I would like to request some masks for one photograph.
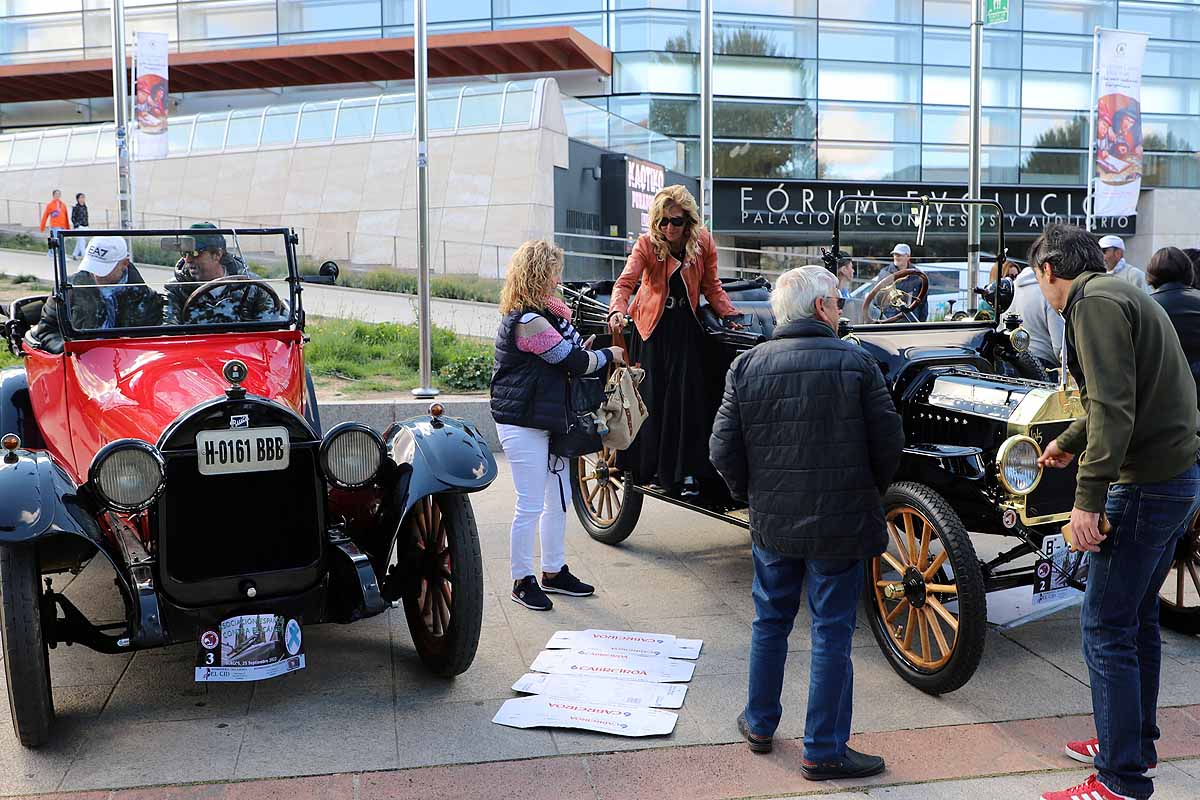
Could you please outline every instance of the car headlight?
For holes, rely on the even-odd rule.
[[[1022,328],[1018,328],[1010,334],[1010,341],[1013,348],[1018,352],[1024,352],[1028,350],[1031,341],[1031,337],[1028,331]]]
[[[363,486],[374,480],[382,467],[386,452],[383,440],[372,428],[361,423],[347,422],[334,427],[326,436],[320,448],[320,462],[324,473],[331,482],[343,488],[355,488]]]
[[[1032,492],[1038,484],[1042,475],[1042,468],[1038,466],[1037,461],[1041,454],[1041,448],[1033,439],[1027,436],[1019,435],[1008,438],[1000,447],[997,453],[997,462],[999,470],[999,479],[1004,488],[1014,494],[1023,496]]]
[[[163,458],[155,447],[141,440],[133,439],[121,439],[106,445],[95,455],[89,470],[89,481],[102,502],[113,510],[128,513],[138,512],[146,508],[157,498],[165,483],[165,466]]]

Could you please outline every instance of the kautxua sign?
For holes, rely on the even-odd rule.
[[[926,233],[966,235],[968,219],[967,208],[954,200],[967,196],[963,186],[950,184],[851,183],[835,182],[756,180],[716,180],[713,230],[723,233],[820,233],[832,230],[834,206],[841,197],[851,195],[911,197],[916,201],[927,195],[931,203]],[[1002,206],[1005,234],[1040,234],[1050,223],[1063,222],[1084,226],[1086,219],[1086,191],[1083,187],[1023,186],[984,187],[983,197],[997,200]],[[913,230],[912,206],[874,201],[848,203],[843,207],[841,225],[844,232],[892,233]],[[1093,232],[1129,235],[1136,233],[1136,216],[1093,217]],[[982,209],[982,228],[985,233],[994,232],[999,226],[995,209]]]

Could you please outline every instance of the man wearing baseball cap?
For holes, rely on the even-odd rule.
[[[1144,271],[1129,264],[1124,258],[1125,246],[1121,237],[1114,235],[1105,235],[1100,238],[1099,245],[1102,251],[1106,268],[1109,274],[1122,279],[1146,292],[1150,292]]]
[[[273,308],[272,299],[258,286],[219,286],[205,292],[188,306],[188,300],[203,284],[231,276],[245,276],[248,272],[244,262],[228,251],[225,237],[216,231],[215,225],[207,222],[192,225],[194,245],[176,264],[174,278],[165,285],[168,300],[167,321],[172,324],[251,321],[269,318]],[[189,309],[184,313],[185,304]]]
[[[906,243],[897,243],[892,250],[893,263],[884,267],[879,274],[879,279],[883,280],[888,276],[903,270],[916,270],[917,268],[911,265],[911,247]],[[913,275],[899,280],[896,284],[897,289],[915,296],[922,286],[922,280],[917,276]],[[919,322],[925,322],[928,318],[928,306],[927,299],[923,298],[921,302],[913,312]]]
[[[80,331],[152,326],[162,324],[162,296],[147,285],[131,260],[126,240],[120,237],[93,237],[89,241],[78,272],[68,278],[65,295],[72,328]],[[61,350],[62,341],[58,304],[54,297],[46,303],[35,337],[46,348],[56,352]]]

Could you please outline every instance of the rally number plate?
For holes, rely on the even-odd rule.
[[[290,451],[288,431],[283,427],[266,427],[219,431],[202,431],[196,436],[198,467],[201,475],[215,475],[280,470],[285,469],[289,466]]]
[[[238,616],[223,620],[218,626],[202,630],[200,634],[195,677],[196,682],[234,682],[263,680],[305,668],[302,630],[298,619],[278,614],[255,614]]]

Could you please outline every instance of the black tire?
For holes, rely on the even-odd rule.
[[[40,576],[36,549],[32,544],[0,546],[0,634],[9,704],[14,730],[20,743],[26,747],[35,748],[47,743],[54,716],[47,644],[43,637],[40,601]]]
[[[1177,632],[1190,635],[1200,634],[1200,513],[1193,520],[1189,530],[1177,545],[1175,560],[1160,592],[1160,621],[1162,626]]]
[[[1040,362],[1029,351],[1006,354],[1003,358],[1015,371],[1017,376],[1024,379],[1050,383],[1052,380]]]
[[[319,439],[322,435],[322,431],[319,408],[316,398],[315,387],[311,373],[306,367],[305,370],[305,418],[313,429]]]
[[[864,600],[872,633],[894,670],[907,682],[926,693],[938,695],[959,689],[971,679],[981,661],[986,633],[986,596],[979,562],[965,526],[943,497],[927,486],[912,482],[895,482],[883,498],[889,531],[888,550],[882,556],[867,560]],[[957,600],[957,610],[947,609],[948,596]],[[888,597],[887,590],[902,591],[899,596]],[[956,628],[946,620],[953,617]],[[906,523],[912,523],[912,536]]]
[[[594,540],[611,545],[620,544],[631,535],[639,519],[644,497],[641,493],[634,490],[623,474],[615,465],[616,452],[604,449],[595,454],[571,459],[570,478],[573,505],[582,526]]]
[[[434,494],[419,500],[407,516],[403,529],[405,560],[400,564],[406,575],[403,603],[408,626],[419,656],[428,669],[439,676],[453,677],[467,671],[476,655],[481,629],[484,590],[482,561],[477,527],[470,501],[465,493]]]

